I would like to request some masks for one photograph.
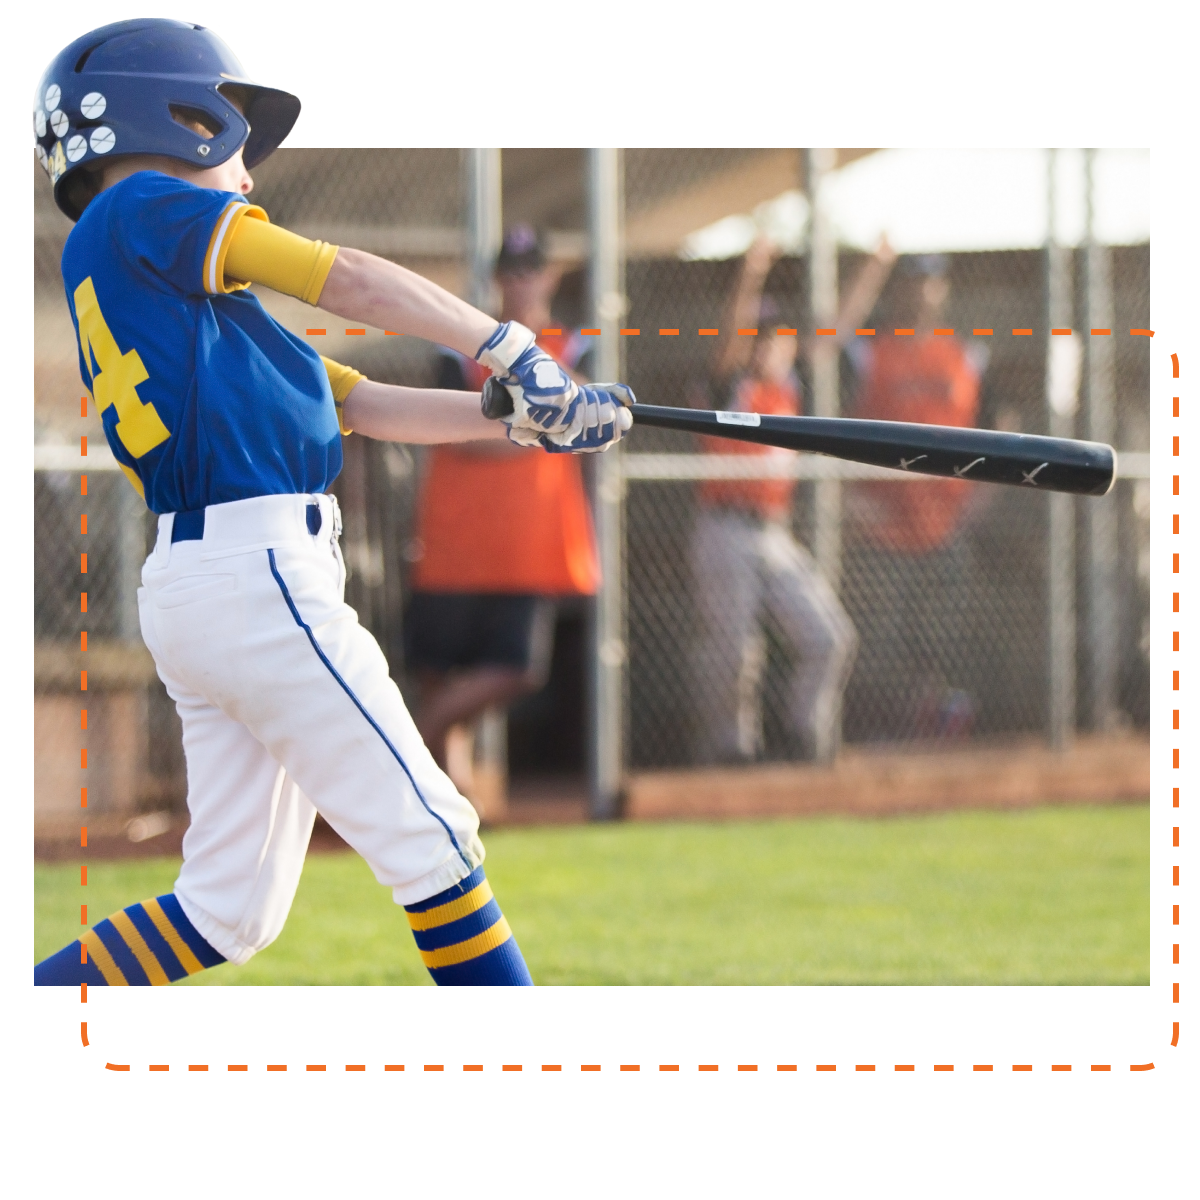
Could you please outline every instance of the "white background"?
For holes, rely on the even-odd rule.
[[[659,3],[252,6],[243,3],[121,7],[64,1],[7,15],[7,70],[0,80],[11,250],[3,321],[10,352],[4,401],[14,477],[4,501],[11,548],[6,568],[3,744],[8,804],[3,842],[6,1134],[25,1154],[4,1156],[4,1183],[37,1171],[10,1195],[324,1195],[371,1183],[408,1196],[438,1192],[554,1195],[905,1194],[1140,1195],[1194,1182],[1196,945],[1186,924],[1195,860],[1187,783],[1182,810],[1170,810],[1169,671],[1192,657],[1169,653],[1170,590],[1187,591],[1190,537],[1183,537],[1184,574],[1171,580],[1169,514],[1177,509],[1170,495],[1170,435],[1181,433],[1186,465],[1197,371],[1195,233],[1194,36],[1177,5],[915,4],[681,6]],[[32,496],[25,457],[32,446],[32,257],[29,227],[30,97],[45,62],[88,28],[134,15],[176,16],[211,25],[233,46],[253,78],[299,93],[305,108],[289,145],[778,145],[1150,147],[1153,178],[1152,423],[1153,462],[1151,987],[1136,989],[549,989],[499,994],[408,989],[95,989],[86,1010],[93,1046],[80,1047],[78,996],[30,986],[32,787]],[[1186,923],[1177,932],[1168,925],[1171,903],[1181,902]],[[1171,385],[1170,353],[1180,354],[1183,378]],[[229,1061],[257,1064],[244,1076],[223,1071]],[[1170,968],[1171,941],[1183,944],[1183,966]],[[134,1063],[127,1075],[103,1070],[105,1061]],[[1183,1023],[1179,1048],[1169,1046],[1172,1019]],[[265,1061],[288,1062],[287,1074],[265,1074]],[[1171,395],[1180,394],[1184,418],[1170,419]],[[442,1075],[413,1070],[428,1061],[447,1065]],[[1183,827],[1183,847],[1170,850],[1172,825]],[[148,1074],[148,1061],[170,1062],[169,1074]],[[1011,1062],[1034,1062],[1033,1074],[1013,1075]],[[1179,862],[1184,885],[1170,887],[1170,865]],[[355,1060],[371,1064],[361,1076],[340,1069]],[[894,1062],[919,1063],[913,1075],[892,1072]],[[463,1075],[462,1062],[484,1062],[484,1073]],[[385,1061],[405,1062],[406,1073],[383,1074]],[[658,1073],[658,1062],[679,1062],[680,1074]],[[1175,978],[1185,1002],[1169,1003]],[[533,1069],[561,1061],[561,1075]]]

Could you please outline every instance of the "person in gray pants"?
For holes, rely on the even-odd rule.
[[[695,585],[697,626],[693,649],[699,763],[752,761],[762,749],[762,688],[767,627],[784,642],[791,662],[783,716],[793,757],[827,764],[838,751],[841,698],[853,664],[859,638],[836,593],[791,531],[792,479],[761,478],[705,480],[697,488],[697,512],[691,539],[691,561]],[[801,389],[795,368],[798,355],[808,349],[795,334],[777,334],[778,309],[762,290],[778,251],[762,237],[751,246],[744,259],[714,355],[706,399],[715,409],[795,416],[801,411]],[[895,257],[884,241],[851,286],[838,321],[839,332],[851,330],[871,308]],[[709,453],[763,460],[791,454],[787,451],[707,436],[700,441]],[[756,334],[738,334],[749,325]]]

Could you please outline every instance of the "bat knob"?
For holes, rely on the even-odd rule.
[[[489,376],[484,382],[481,399],[481,411],[486,419],[495,420],[512,415],[514,408],[512,397],[507,388],[494,376]]]

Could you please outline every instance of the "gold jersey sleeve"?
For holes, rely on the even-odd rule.
[[[343,435],[351,433],[352,429],[345,425],[343,413],[344,401],[356,384],[367,377],[353,368],[345,366],[325,357],[321,356],[328,376],[336,407],[339,427]]]
[[[315,306],[319,298],[340,247],[326,242],[309,240],[270,223],[263,209],[253,206],[240,206],[249,210],[230,229],[226,238],[227,245],[220,264],[226,290],[257,283]]]

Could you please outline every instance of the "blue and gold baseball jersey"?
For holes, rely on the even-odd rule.
[[[325,365],[319,355],[276,322],[242,284],[225,279],[224,258],[239,222],[266,215],[231,193],[205,189],[151,170],[135,174],[94,197],[70,234],[61,260],[64,284],[79,343],[81,373],[99,411],[110,447],[127,476],[155,513],[189,510],[262,495],[323,492],[341,470],[342,454],[338,416]]]

